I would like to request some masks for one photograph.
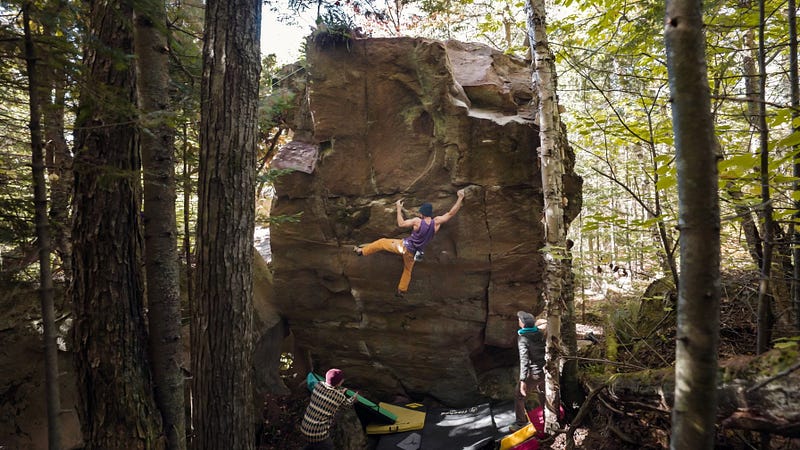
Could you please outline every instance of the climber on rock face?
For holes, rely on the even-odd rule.
[[[433,206],[429,203],[423,203],[419,209],[419,217],[404,219],[402,211],[403,204],[402,199],[396,201],[397,219],[398,227],[413,228],[410,236],[404,239],[381,238],[371,243],[361,246],[355,246],[354,251],[360,256],[367,256],[380,251],[386,251],[403,256],[404,268],[396,292],[396,296],[403,297],[407,291],[411,278],[412,269],[416,261],[421,260],[425,247],[432,239],[441,226],[452,218],[461,208],[465,193],[463,188],[457,192],[457,201],[445,215],[433,217]]]

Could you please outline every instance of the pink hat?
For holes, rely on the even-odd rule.
[[[343,374],[341,370],[336,368],[331,368],[333,369],[328,370],[326,374],[326,383],[332,386],[336,386],[340,384],[343,380]]]

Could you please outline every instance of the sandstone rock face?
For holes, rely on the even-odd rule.
[[[306,145],[294,144],[280,151],[273,164],[282,167],[315,167],[311,173],[298,171],[280,178],[272,216],[300,214],[298,223],[284,223],[271,229],[273,290],[267,301],[291,332],[299,360],[308,360],[319,373],[335,366],[344,369],[348,384],[383,401],[401,395],[412,398],[431,397],[457,408],[485,397],[498,377],[511,383],[504,395],[510,395],[517,362],[516,343],[517,309],[541,311],[542,188],[537,162],[538,133],[529,64],[481,45],[408,38],[359,39],[327,48],[309,42],[304,92],[300,93],[293,139]],[[383,237],[405,237],[410,230],[396,227],[395,200],[404,199],[406,218],[413,216],[422,202],[432,202],[436,216],[448,212],[459,188],[468,188],[462,210],[443,227],[427,247],[424,260],[415,265],[409,291],[404,300],[393,297],[403,264],[400,256],[383,252],[367,257],[356,257],[352,247]],[[564,180],[568,199],[567,220],[574,218],[580,206],[580,178],[573,173],[571,160]],[[292,150],[308,152],[309,144],[316,148],[313,165]]]

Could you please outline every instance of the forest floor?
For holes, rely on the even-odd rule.
[[[721,299],[719,356],[720,360],[745,355],[752,355],[755,345],[756,317],[757,275],[743,271],[726,275]],[[584,292],[584,296],[577,294],[577,319],[585,323],[578,324],[578,337],[591,331],[601,341],[601,345],[593,346],[591,358],[604,359],[604,333],[611,322],[620,327],[619,323],[627,323],[626,313],[634,309],[637,315],[646,308],[653,308],[651,303],[643,302],[643,290],[625,292],[608,288],[603,292]],[[288,395],[272,395],[265,400],[264,417],[264,426],[260,434],[259,450],[275,449],[294,450],[303,449],[302,439],[298,430],[309,396],[304,384],[295,384]],[[615,360],[633,366],[651,368],[665,367],[671,365],[674,359],[675,320],[673,311],[656,303],[654,311],[667,311],[668,325],[660,326],[657,339],[649,339],[646,346],[637,346],[635,352],[623,347]],[[624,446],[608,429],[593,429],[597,423],[586,423],[575,429],[574,438],[577,449],[595,450],[633,448],[638,447]],[[754,448],[746,437],[737,436],[732,443],[718,441],[718,449]],[[560,433],[541,447],[559,450],[567,449],[566,434]],[[798,442],[777,437],[772,440],[772,450],[797,448]],[[287,374],[288,379],[304,379],[304,374]],[[653,440],[664,442],[666,437],[663,433]],[[626,330],[617,328],[617,334],[625,334]],[[662,448],[659,446],[648,446],[644,448]]]
[[[720,305],[720,328],[719,359],[724,360],[739,356],[752,355],[755,348],[758,274],[743,272],[725,274]],[[305,446],[298,430],[309,396],[304,382],[305,374],[294,373],[290,367],[283,375],[285,380],[290,392],[285,395],[270,395],[264,399],[263,420],[259,435],[259,450],[299,450]],[[592,346],[588,349],[597,353],[588,356],[601,362],[606,356],[604,352],[610,322],[627,323],[629,310],[639,310],[652,304],[642,300],[644,288],[622,290],[611,287],[601,291],[585,291],[576,295],[577,304],[578,334],[583,335],[590,331],[601,341],[601,345]],[[9,351],[20,346],[15,339],[30,335],[31,342],[37,342],[36,322],[38,301],[19,301],[19,296],[7,295],[0,309],[6,312],[0,318],[0,334],[5,344],[0,352],[6,356],[0,375],[6,375],[9,380],[23,378],[29,382],[37,368],[29,364],[37,358],[10,357]],[[674,358],[675,327],[673,317],[671,324],[661,327],[657,339],[649,340],[647,346],[640,346],[635,352],[622,347],[615,361],[633,366],[655,368],[669,366]],[[590,421],[577,427],[574,435],[577,449],[596,450],[634,448],[621,446],[609,430]],[[719,449],[735,449],[754,448],[748,436],[740,434],[731,436],[730,442],[718,439]],[[15,411],[20,408],[13,401],[3,402],[9,409],[0,410],[0,423],[12,424],[25,418],[14,419]],[[775,450],[800,449],[800,441],[774,437],[770,448]],[[566,436],[559,433],[546,448],[561,450],[566,448]],[[665,309],[656,303],[655,311]],[[618,329],[616,334],[624,334],[625,330]],[[5,434],[0,426],[0,435]]]

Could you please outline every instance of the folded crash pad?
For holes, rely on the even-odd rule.
[[[442,408],[428,409],[422,434],[422,450],[432,449],[475,450],[493,446],[497,430],[494,424],[490,403],[459,409],[448,409]]]
[[[394,424],[397,418],[394,413],[384,408],[365,398],[363,395],[359,394],[355,404],[356,412],[363,421],[367,423]],[[308,389],[312,391],[317,382],[324,380],[324,378],[313,372],[309,372],[306,379]],[[356,394],[354,391],[348,389],[344,392],[349,398]]]
[[[526,426],[503,438],[500,443],[499,450],[508,450],[514,448],[526,441],[533,439],[536,434],[536,429],[532,423],[528,423]]]
[[[406,407],[384,403],[379,403],[380,408],[392,413],[395,417],[395,421],[391,424],[377,423],[372,423],[367,425],[366,430],[367,434],[380,434],[399,433],[409,431],[419,430],[424,427],[426,420],[426,412]]]
[[[539,448],[539,441],[535,438],[542,435],[540,431],[544,429],[544,417],[543,408],[539,406],[527,412],[530,423],[525,427],[513,433],[508,435],[501,440],[500,446],[500,450],[534,450]],[[560,406],[559,417],[560,419],[564,417],[564,408]]]

